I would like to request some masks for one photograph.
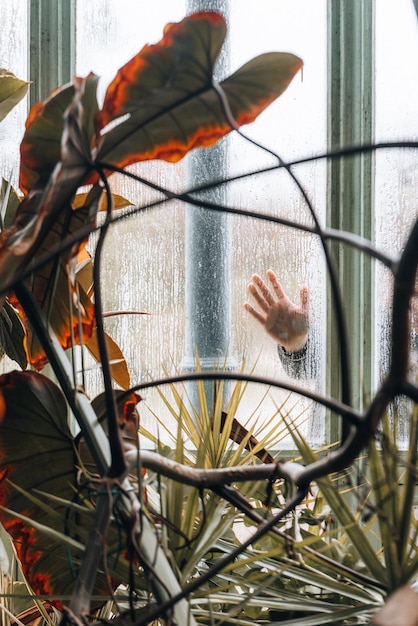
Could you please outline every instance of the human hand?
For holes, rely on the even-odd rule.
[[[307,342],[309,328],[308,307],[309,296],[308,290],[304,285],[300,289],[300,305],[294,304],[286,295],[276,275],[272,270],[268,270],[266,274],[271,284],[271,289],[258,274],[254,274],[248,287],[248,292],[261,310],[256,309],[249,303],[244,303],[244,307],[264,328],[271,337],[288,352],[299,352]]]

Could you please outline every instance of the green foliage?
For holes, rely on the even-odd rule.
[[[118,346],[103,331],[100,285],[100,248],[116,207],[127,203],[111,194],[107,177],[133,163],[154,159],[177,161],[193,148],[211,146],[228,133],[254,120],[286,87],[303,64],[297,56],[274,52],[255,58],[218,84],[212,73],[225,36],[225,22],[218,13],[199,12],[166,27],[161,43],[144,48],[116,74],[100,108],[96,96],[98,77],[91,75],[59,88],[30,111],[21,148],[20,185],[23,199],[3,180],[0,191],[2,236],[0,241],[1,349],[22,366],[41,369],[50,358],[59,387],[35,371],[11,372],[0,379],[0,518],[12,535],[28,582],[35,592],[67,597],[75,589],[70,604],[78,621],[100,602],[93,594],[111,595],[120,581],[124,584],[109,609],[116,625],[127,617],[149,623],[148,611],[164,612],[159,606],[176,597],[173,617],[167,608],[167,622],[251,624],[260,623],[296,625],[367,623],[389,593],[411,583],[417,572],[417,523],[414,512],[418,434],[416,406],[411,417],[408,452],[398,450],[395,432],[387,415],[376,432],[384,407],[405,389],[398,379],[384,386],[367,416],[332,401],[323,403],[351,421],[356,435],[329,456],[331,463],[321,463],[319,453],[310,447],[294,423],[278,409],[260,438],[238,421],[239,410],[245,403],[246,384],[237,381],[224,408],[224,383],[220,375],[207,398],[207,383],[197,381],[198,407],[173,384],[161,397],[176,425],[174,434],[157,414],[153,416],[172,441],[168,447],[141,428],[140,434],[154,442],[159,471],[144,471],[137,449],[137,417],[131,397],[113,391],[111,375],[120,387],[130,389],[130,375]],[[86,346],[101,364],[106,392],[91,403],[73,383],[62,360],[62,349],[78,344]],[[199,471],[260,468],[260,460],[268,466],[268,478],[206,487],[188,483],[181,472],[184,468]],[[27,84],[0,70],[0,121],[27,91]],[[267,450],[289,432],[304,464],[277,462]],[[365,482],[358,490],[346,469],[367,440],[368,456],[357,462]],[[85,249],[87,237],[96,227],[99,210],[106,212],[94,260]],[[67,424],[70,407],[82,432],[74,439]],[[407,290],[416,267],[406,255],[399,264],[408,270]],[[179,469],[175,477],[164,471],[167,458]],[[409,297],[401,276],[398,286],[405,305]],[[123,460],[116,473],[113,461],[119,452]],[[93,543],[101,528],[102,544]]]
[[[386,414],[379,437],[370,441],[368,453],[355,464],[361,481],[352,480],[349,473],[320,478],[314,488],[315,495],[310,506],[297,514],[297,524],[303,541],[297,542],[296,551],[303,560],[295,579],[301,583],[309,570],[315,568],[304,580],[311,585],[304,592],[330,604],[320,622],[313,615],[315,610],[308,608],[304,619],[284,622],[290,624],[339,624],[343,618],[354,624],[369,623],[371,614],[396,590],[415,581],[418,567],[416,544],[418,523],[415,512],[417,493],[417,407],[413,406],[410,417],[409,438],[404,449],[399,447],[396,430]],[[289,419],[284,417],[296,445],[306,463],[314,462],[316,454]],[[350,608],[353,599],[356,603]]]
[[[84,248],[89,233],[95,229],[105,190],[106,221],[110,219],[114,206],[107,180],[110,174],[136,162],[158,158],[175,162],[193,148],[213,145],[224,135],[250,122],[284,91],[303,63],[295,55],[273,52],[254,59],[218,85],[213,78],[213,69],[225,36],[225,21],[219,13],[199,12],[166,27],[161,43],[145,47],[116,75],[99,110],[96,94],[98,76],[91,75],[59,88],[30,110],[22,143],[19,184],[23,199],[5,182],[1,189],[0,289],[2,310],[0,339],[4,351],[24,368],[29,364],[39,370],[50,359],[65,396],[58,387],[36,372],[11,372],[1,382],[0,424],[2,519],[15,540],[28,582],[37,593],[67,596],[80,583],[83,593],[74,595],[77,607],[84,593],[88,599],[75,613],[87,612],[94,593],[109,592],[115,581],[129,581],[138,611],[149,599],[141,593],[149,586],[136,560],[148,570],[146,541],[151,544],[151,561],[166,562],[157,543],[153,551],[146,521],[135,518],[142,497],[140,472],[134,472],[135,496],[116,485],[114,494],[106,474],[106,452],[97,433],[101,428],[90,421],[92,407],[80,399],[81,392],[73,388],[55,338],[63,349],[85,344],[101,363],[106,380],[107,367],[122,388],[131,384],[127,370],[110,369],[109,358],[121,362],[124,357],[103,331],[99,283],[93,262]],[[236,512],[213,492],[202,495],[176,481],[165,491],[157,490],[158,511],[153,511],[157,526],[166,509],[175,514],[170,525],[162,524],[163,542],[179,580],[188,580],[196,574],[220,537],[228,537]],[[255,455],[263,452],[265,442],[255,442],[250,433],[244,432],[235,450],[227,448],[234,406],[225,417],[219,400],[212,423],[200,389],[202,418],[198,429],[191,414],[186,420],[189,438],[198,445],[196,467],[219,467],[227,457],[229,463],[254,462]],[[114,457],[124,442],[125,421],[116,417],[111,384],[105,380],[105,414],[111,453]],[[0,77],[0,119],[23,97],[28,85],[4,72]],[[100,576],[91,562],[97,557],[90,548],[88,528],[102,523],[107,542]],[[169,570],[157,573],[150,582],[159,600],[178,589]],[[82,430],[78,447],[66,424],[69,404]],[[180,428],[173,458],[187,459]],[[178,602],[174,613],[185,620],[184,602]],[[108,508],[102,506],[104,495],[96,500],[96,493],[104,491],[109,499]],[[76,575],[86,562],[92,576]],[[87,481],[80,492],[80,472]],[[248,483],[247,491],[259,489]],[[91,459],[101,460],[96,468]]]

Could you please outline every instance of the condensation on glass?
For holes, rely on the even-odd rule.
[[[10,71],[23,80],[28,80],[28,66],[27,61],[28,55],[27,20],[27,0],[15,0],[11,2],[0,2],[0,67]],[[28,110],[28,100],[27,95],[0,123],[0,177],[10,181],[14,188],[18,189],[19,161],[19,146],[25,130],[25,122]],[[5,356],[0,362],[0,372],[6,372],[16,368],[16,363],[10,360]]]
[[[0,67],[9,70],[23,80],[27,80],[28,76],[27,9],[27,0],[15,0],[11,2],[0,2]],[[19,157],[19,144],[24,132],[28,103],[26,96],[9,114],[0,124],[0,173],[3,178],[10,180],[15,187],[17,186]]]
[[[185,342],[185,213],[188,208],[176,201],[165,202],[156,208],[144,209],[163,197],[146,186],[120,177],[112,177],[113,188],[144,210],[113,227],[106,243],[102,286],[106,310],[145,311],[151,315],[128,315],[107,319],[107,329],[120,345],[127,358],[134,383],[175,371],[184,358]],[[229,42],[231,72],[255,55],[268,51],[294,52],[304,60],[303,75],[299,74],[282,97],[265,111],[255,123],[241,129],[255,141],[289,161],[326,150],[326,3],[260,0],[250,18],[234,1],[230,5]],[[273,378],[285,378],[274,344],[243,309],[247,285],[253,272],[264,274],[269,267],[275,270],[292,298],[298,299],[299,285],[305,283],[310,287],[312,319],[318,342],[322,343],[325,306],[323,261],[318,243],[314,237],[264,220],[233,216],[229,226],[232,231],[231,267],[232,319],[228,351],[240,368]],[[118,69],[145,44],[159,42],[165,23],[181,20],[186,12],[186,2],[153,2],[151,11],[148,3],[128,0],[94,0],[77,3],[77,71],[81,76],[93,71],[102,77],[101,94]],[[309,212],[299,190],[283,170],[255,174],[227,186],[228,205],[311,224]],[[313,440],[321,440],[324,432],[323,419],[307,420],[306,404],[297,396],[255,385],[248,388],[240,415],[244,423],[250,418],[265,423],[277,419],[278,406],[304,423],[303,430]],[[268,168],[277,164],[277,157],[237,136],[228,140],[228,172],[230,176]],[[176,164],[154,162],[134,166],[133,171],[165,188],[184,191],[187,181],[187,158]],[[294,172],[307,191],[316,211],[323,217],[325,200],[325,166],[318,164],[295,167]],[[155,390],[147,391],[147,403],[154,410],[163,411]],[[97,371],[91,378],[92,389],[101,382]],[[154,421],[143,408],[147,427]],[[281,434],[276,447],[286,446]],[[303,385],[316,385],[311,381],[303,381]]]
[[[393,19],[393,3],[389,0],[380,0],[376,5],[376,142],[411,140],[418,141],[418,88],[414,79],[417,70],[418,44],[417,18],[412,2],[398,3],[396,11],[396,20]],[[412,225],[418,217],[418,149],[385,149],[377,151],[376,158],[375,224],[377,245],[396,258],[401,253]],[[376,312],[376,380],[387,372],[389,365],[388,343],[390,335],[390,322],[392,287],[392,278],[388,271],[378,265],[376,269],[375,284]],[[418,303],[416,295],[412,304],[412,335],[409,377],[416,382],[418,357]],[[400,439],[406,438],[410,413],[410,404],[401,400],[397,407],[399,419],[395,420]],[[394,45],[387,46],[389,36]]]

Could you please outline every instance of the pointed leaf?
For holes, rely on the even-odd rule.
[[[23,98],[27,93],[30,83],[20,79],[4,68],[0,68],[0,121],[2,121],[6,116]]]
[[[225,23],[219,14],[201,12],[188,17],[178,24],[168,25],[160,44],[146,47],[120,71],[108,90],[102,111],[97,115],[97,129],[103,134],[98,144],[97,160],[124,167],[135,162],[150,159],[177,161],[193,148],[212,145],[235,127],[250,122],[284,91],[302,65],[301,59],[291,54],[271,53],[255,58],[220,84],[226,99],[224,102],[213,85],[213,68],[225,34]],[[105,125],[123,114],[129,117],[106,132]]]
[[[0,190],[1,223],[3,228],[9,228],[11,225],[20,203],[20,199],[16,192],[6,180],[2,179]]]
[[[94,290],[94,270],[92,257],[86,248],[84,247],[79,250],[77,257],[77,261],[76,280],[88,297],[91,297]]]
[[[119,194],[113,193],[112,196],[113,209],[116,210],[128,207],[133,205],[133,203],[123,196]],[[85,205],[88,193],[86,192],[76,194],[73,204],[73,208],[79,208]],[[107,200],[106,195],[103,195],[98,208],[99,211],[107,211]]]
[[[110,336],[106,334],[106,341],[111,372],[112,377],[117,384],[124,389],[128,389],[130,386],[130,375],[127,363],[121,350],[114,340]],[[92,336],[86,344],[87,348],[97,362],[100,362],[100,355],[98,345],[96,329],[94,330]]]
[[[256,57],[247,63],[220,84],[227,98],[233,116],[238,126],[253,122],[263,110],[284,92],[296,74],[302,67],[302,62],[300,58],[290,53],[270,52]]]

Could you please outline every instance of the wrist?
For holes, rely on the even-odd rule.
[[[301,347],[297,349],[292,349],[290,350],[281,345],[279,347],[284,355],[289,359],[293,361],[296,361],[304,359],[306,355],[308,347],[308,338]]]
[[[308,334],[302,338],[299,338],[299,340],[295,340],[291,342],[287,342],[280,340],[278,342],[279,346],[287,353],[295,353],[303,350],[307,344],[308,338]]]

